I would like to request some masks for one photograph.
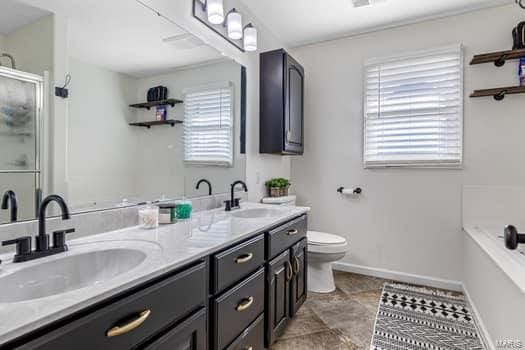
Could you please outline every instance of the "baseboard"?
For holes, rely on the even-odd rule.
[[[402,272],[383,269],[351,264],[343,262],[336,262],[331,266],[336,270],[361,274],[387,279],[395,280],[401,282],[415,284],[461,292],[463,289],[462,282],[437,278],[433,277],[411,274]]]
[[[478,329],[481,333],[481,337],[483,342],[487,349],[491,350],[496,349],[491,337],[487,330],[476,306],[473,302],[469,292],[465,285],[462,282],[462,287],[463,293],[469,306],[471,310],[476,324]]]

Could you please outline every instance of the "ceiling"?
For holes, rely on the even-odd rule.
[[[196,37],[192,37],[201,44],[190,49],[183,49],[172,43],[166,43],[163,39],[171,38],[188,33],[174,23],[160,16],[137,1],[129,0],[17,0],[31,5],[40,7],[68,18],[68,41],[70,56],[81,61],[114,71],[124,73],[138,77],[150,76],[183,67],[224,59],[222,55],[215,49],[201,42]]]
[[[41,9],[24,4],[16,0],[0,0],[0,34],[3,35],[10,33],[21,27],[33,22],[42,17],[49,15],[49,12]]]
[[[294,47],[372,31],[379,29],[415,22],[426,19],[439,17],[497,5],[513,3],[513,0],[388,0],[364,7],[354,8],[351,0],[242,0],[249,9],[279,38],[289,47]]]

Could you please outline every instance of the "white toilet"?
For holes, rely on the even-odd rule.
[[[308,290],[312,292],[321,293],[329,293],[335,290],[335,286],[332,268],[332,263],[341,259],[346,255],[348,245],[345,238],[337,235],[322,232],[312,231],[307,231],[308,249]],[[262,202],[266,204],[283,205],[296,205],[296,196],[292,196],[269,198],[263,198]]]

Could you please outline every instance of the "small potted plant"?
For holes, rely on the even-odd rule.
[[[270,197],[276,197],[287,196],[290,185],[290,183],[288,179],[282,178],[275,178],[266,182],[265,184],[268,189],[268,190]]]

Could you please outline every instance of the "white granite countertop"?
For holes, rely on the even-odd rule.
[[[236,217],[222,209],[213,210],[196,213],[190,221],[164,226],[151,230],[145,230],[138,227],[133,227],[68,241],[69,251],[49,257],[16,264],[12,263],[12,254],[6,254],[0,257],[3,262],[0,266],[0,294],[2,290],[1,282],[3,277],[7,277],[19,270],[36,267],[43,263],[64,258],[86,252],[110,249],[127,248],[141,251],[146,254],[146,258],[132,270],[103,282],[91,284],[83,288],[52,296],[20,302],[2,302],[0,297],[0,345],[107,298],[196,260],[251,236],[309,211],[308,207],[288,207],[249,203],[242,203],[241,210],[253,208],[266,208],[280,211],[277,216],[251,219]],[[51,276],[42,276],[43,279]]]

